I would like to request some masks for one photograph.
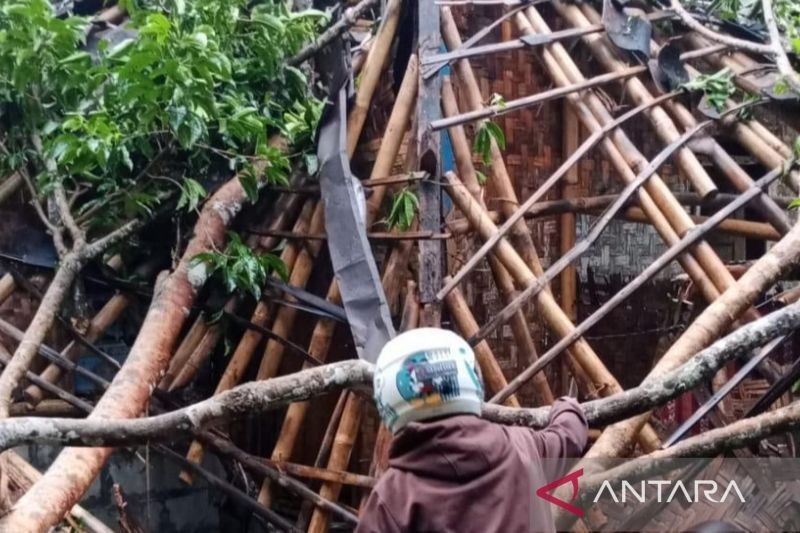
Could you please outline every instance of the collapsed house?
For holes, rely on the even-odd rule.
[[[9,416],[120,419],[169,412],[254,381],[292,391],[276,378],[355,358],[373,361],[381,345],[397,331],[440,324],[469,339],[479,360],[490,404],[539,408],[576,389],[583,401],[605,399],[679,369],[716,340],[738,330],[755,338],[711,376],[692,376],[691,392],[671,391],[623,417],[600,413],[586,457],[625,457],[700,442],[703,453],[715,455],[727,449],[713,428],[738,428],[761,445],[738,451],[741,455],[795,457],[797,415],[791,388],[800,375],[792,337],[797,321],[742,331],[776,309],[790,309],[800,295],[795,284],[800,235],[789,207],[800,186],[796,158],[796,93],[776,88],[784,79],[744,45],[714,42],[676,9],[644,11],[612,2],[410,2],[365,0],[342,11],[319,40],[289,59],[300,65],[310,60],[327,100],[316,139],[317,170],[294,168],[289,184],[267,186],[258,202],[248,207],[245,181],[239,175],[214,181],[188,238],[170,219],[139,228],[140,248],[153,248],[126,266],[118,256],[105,265],[77,263],[72,300],[48,336],[29,353],[34,366],[19,369]],[[223,496],[237,528],[255,521],[280,529],[319,531],[352,527],[373,484],[387,467],[389,442],[366,388],[317,389],[274,407],[264,405],[235,421],[218,420],[190,435],[147,444],[147,473],[153,460],[166,462],[176,481],[167,499],[199,485]],[[65,448],[42,477],[16,451],[5,452],[9,489],[0,528],[38,531],[65,522],[77,529],[108,530],[78,503],[112,456],[112,448]],[[0,300],[3,364],[23,359],[17,354],[58,260],[65,264],[32,214],[22,175],[15,173],[0,185],[6,215]],[[250,248],[278,254],[287,272],[264,282],[257,298],[204,288],[211,274],[194,258],[225,247],[227,229],[235,229]],[[763,501],[749,510],[745,528],[775,530],[794,509],[797,491],[775,495],[762,486]],[[127,505],[124,483],[107,490],[98,499],[117,502],[121,527],[165,527],[174,518],[143,517],[145,500]],[[123,9],[114,6],[95,15],[95,39],[130,39]],[[29,434],[19,441],[91,444],[78,433]],[[731,91],[721,98],[700,83],[723,68]],[[759,42],[764,33],[729,21],[715,22],[725,31]],[[663,527],[688,527],[687,517],[665,505]],[[603,527],[602,512],[584,518],[589,529]],[[347,367],[363,386],[360,367]],[[99,436],[96,444],[125,444]]]

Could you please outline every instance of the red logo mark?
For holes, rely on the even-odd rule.
[[[584,473],[583,467],[580,469],[537,489],[536,495],[541,498],[579,517],[583,517],[584,511],[578,507],[568,502],[554,496],[550,492],[567,483],[571,483],[573,493],[569,501],[574,501],[578,494],[579,485],[578,480]]]

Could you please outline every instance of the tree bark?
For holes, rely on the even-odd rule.
[[[345,388],[370,387],[373,377],[373,364],[360,360],[350,360],[329,364],[268,380],[248,383],[193,405],[165,414],[143,418],[127,419],[17,418],[0,421],[0,450],[26,443],[50,443],[91,446],[121,446],[173,438],[202,430],[206,426],[222,420],[228,421],[258,414]],[[583,403],[582,408],[588,422],[595,426],[601,426],[662,404],[705,382],[727,363],[748,354],[776,337],[787,334],[800,327],[800,303],[796,302],[744,326],[697,354],[677,368],[646,380],[639,386],[608,397]],[[503,424],[543,428],[549,420],[550,407],[516,408],[485,404],[482,417]],[[345,466],[330,470],[344,470]]]
[[[237,177],[233,177],[205,203],[195,227],[194,234],[174,272],[159,281],[148,313],[125,363],[90,416],[88,420],[135,417],[141,414],[167,365],[173,347],[199,290],[207,279],[208,273],[203,264],[189,268],[190,261],[199,253],[221,248],[225,240],[225,231],[247,199]],[[10,513],[0,519],[0,531],[43,531],[58,523],[66,511],[81,498],[112,452],[110,448],[65,449],[40,480],[15,504]]]
[[[74,253],[69,253],[62,260],[47,290],[41,300],[38,308],[11,360],[0,376],[0,418],[8,417],[14,389],[18,386],[37,354],[40,346],[51,327],[60,308],[80,270],[87,260]]]

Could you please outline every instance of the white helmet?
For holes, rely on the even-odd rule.
[[[394,434],[412,421],[418,421],[452,414],[471,414],[480,415],[484,392],[473,350],[465,340],[451,331],[435,328],[420,328],[400,334],[385,345],[378,356],[374,376],[374,398],[383,421]]]

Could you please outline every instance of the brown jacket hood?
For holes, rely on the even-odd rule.
[[[495,424],[472,415],[459,415],[431,421],[411,423],[396,435],[390,448],[389,468],[379,480],[368,501],[357,532],[503,532],[554,531],[549,503],[535,496],[535,490],[565,473],[548,461],[546,468],[541,458],[558,459],[553,463],[566,465],[565,458],[578,456],[586,444],[587,426],[579,405],[572,399],[561,399],[554,404],[548,427],[541,431]]]

